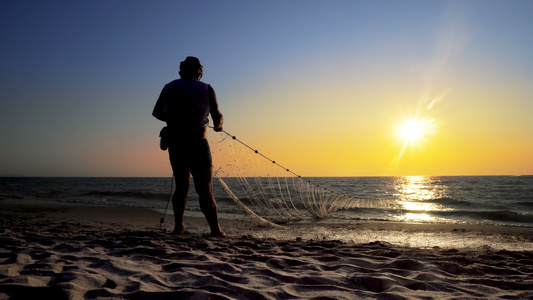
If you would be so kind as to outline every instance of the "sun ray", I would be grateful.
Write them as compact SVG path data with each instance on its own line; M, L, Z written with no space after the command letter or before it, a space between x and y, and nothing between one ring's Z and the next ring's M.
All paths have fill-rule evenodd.
M398 139L402 142L402 146L398 156L395 157L391 163L392 164L397 165L400 161L404 154L406 150L409 146L415 146L422 143L426 140L428 136L434 133L435 122L434 119L422 118L408 118L410 119L405 119L400 123L395 126L396 132Z

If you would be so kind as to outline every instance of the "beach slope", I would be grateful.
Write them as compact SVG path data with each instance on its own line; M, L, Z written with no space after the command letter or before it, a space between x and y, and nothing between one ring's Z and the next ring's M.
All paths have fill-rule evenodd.
M497 249L489 247L468 248L444 247L406 247L383 241L357 243L325 238L315 239L298 237L282 238L268 238L267 232L257 228L263 237L256 237L251 224L232 224L227 220L223 221L231 237L224 239L202 236L205 227L203 218L189 218L188 223L193 233L186 236L175 236L159 231L160 214L140 208L36 205L18 205L1 203L0 210L0 299L199 299L285 299L289 298L344 299L369 298L396 299L429 299L492 298L521 299L533 298L533 251ZM407 235L411 233L439 234L451 228L421 226L392 229ZM361 225L350 229L382 232L388 230L376 224ZM526 230L513 233L514 239L521 239L523 243L531 243L531 235ZM452 233L459 235L468 233L462 228ZM296 225L300 228L291 232L306 232L300 227L310 225Z

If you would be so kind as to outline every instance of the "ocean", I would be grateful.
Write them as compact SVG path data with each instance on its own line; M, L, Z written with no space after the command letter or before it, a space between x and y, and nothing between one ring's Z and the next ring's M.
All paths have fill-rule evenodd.
M364 221L455 224L480 224L484 225L533 227L533 176L416 176L412 177L314 177L309 180L325 189L345 196L346 204L330 211L321 218L334 222L346 223ZM1 177L0 182L0 201L10 200L23 202L38 201L49 201L59 203L74 203L102 206L136 206L163 212L169 199L172 186L172 178L85 178L65 177L61 178L41 177ZM241 206L237 206L215 178L214 183L214 191L221 217L232 218L246 218ZM196 193L192 185L186 209L190 212L197 212L201 216ZM298 200L291 200L295 209L304 211L307 206L298 204ZM229 184L239 182L238 178L223 178ZM282 206L270 206L271 211L286 209ZM241 198L243 204L253 208L248 199ZM286 186L278 180L274 188ZM358 205L350 205L350 201L358 202ZM233 192L240 188L232 187ZM172 213L170 206L167 213Z

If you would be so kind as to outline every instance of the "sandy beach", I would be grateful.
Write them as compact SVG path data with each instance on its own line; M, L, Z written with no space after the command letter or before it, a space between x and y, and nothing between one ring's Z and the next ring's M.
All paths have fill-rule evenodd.
M20 204L2 200L0 207L0 299L304 299L533 299L533 230L528 228L462 225L361 222L348 226L325 222L288 224L280 228L259 228L250 221L226 219L220 221L230 237L225 239L207 237L208 228L200 212L188 215L186 223L192 234L185 236L174 236L160 230L161 213L135 207L102 207L42 203ZM172 216L167 216L164 229L172 228Z

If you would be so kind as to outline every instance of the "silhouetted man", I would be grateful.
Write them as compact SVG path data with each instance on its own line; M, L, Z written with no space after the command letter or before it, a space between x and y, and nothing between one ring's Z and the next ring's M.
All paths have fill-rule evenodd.
M212 186L213 169L210 148L206 138L209 124L208 115L211 115L214 125L214 130L218 132L223 130L223 117L219 110L215 92L210 85L200 81L203 74L203 68L198 58L190 56L180 63L180 78L165 85L160 95L153 112L153 116L162 121L167 122L168 132L170 138L168 147L169 157L176 183L176 189L172 197L175 220L174 234L184 234L188 233L185 227L183 220L191 173L193 178L195 188L199 196L200 207L209 224L212 236L223 237L227 236L220 227L218 218L216 201L213 195Z

